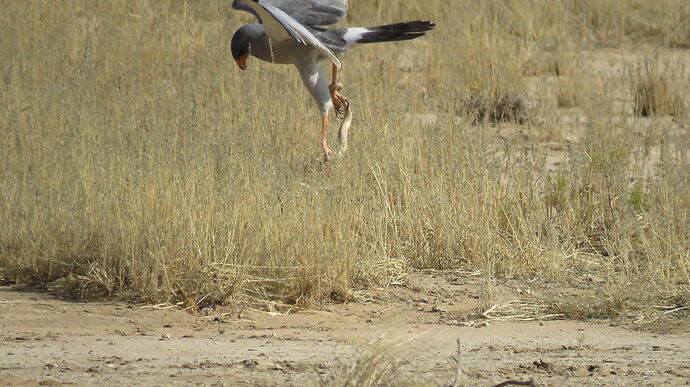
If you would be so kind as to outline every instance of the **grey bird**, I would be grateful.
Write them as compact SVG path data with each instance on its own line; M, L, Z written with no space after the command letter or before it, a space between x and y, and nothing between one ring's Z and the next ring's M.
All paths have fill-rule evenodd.
M421 20L364 28L323 28L337 23L346 16L349 0L234 0L232 8L252 13L261 24L249 24L243 26L235 32L231 42L231 53L239 68L243 70L247 68L247 60L251 56L270 63L295 65L304 83L320 109L322 136L321 145L327 161L331 153L327 139L328 117L331 107L341 112L349 106L347 99L338 92L343 88L337 81L337 74L342 65L338 57L357 44L409 40L423 36L435 26L434 22ZM332 65L332 74L329 82L326 73L319 63L325 61L330 61Z

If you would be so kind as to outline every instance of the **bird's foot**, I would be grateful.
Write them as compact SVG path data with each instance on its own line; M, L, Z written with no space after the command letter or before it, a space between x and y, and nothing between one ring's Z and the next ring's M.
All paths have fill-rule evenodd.
M328 145L327 142L323 142L325 143L322 143L322 147L323 151L324 159L326 162L333 160L332 159L333 152Z
M349 103L348 99L343 95L339 92L343 90L343 85L340 83L330 84L329 89L331 98L336 114L339 118L343 117L349 108Z

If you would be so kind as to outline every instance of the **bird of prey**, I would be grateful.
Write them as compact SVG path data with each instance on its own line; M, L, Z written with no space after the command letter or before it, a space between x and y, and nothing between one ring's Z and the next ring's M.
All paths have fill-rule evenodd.
M342 65L338 57L343 54L350 48L358 44L408 40L423 36L435 26L433 22L421 20L364 28L323 28L337 23L346 16L349 0L234 0L232 8L252 13L261 24L249 24L243 26L235 32L231 42L231 54L241 70L246 69L248 57L253 56L266 62L295 65L306 87L318 105L321 115L322 140L321 145L327 161L330 157L331 153L327 139L328 112L333 107L338 111L343 111L349 107L347 99L338 92L343 88L337 81L337 74ZM318 63L328 60L332 65L332 74L329 82L325 70Z

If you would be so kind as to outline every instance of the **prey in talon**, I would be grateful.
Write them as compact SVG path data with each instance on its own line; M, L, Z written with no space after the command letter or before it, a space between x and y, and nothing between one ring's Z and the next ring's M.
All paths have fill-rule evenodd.
M334 106L334 109L338 118L342 118L347 110L349 110L349 102L347 98L343 95L339 93L343 88L343 86L340 82L335 84L330 84L329 88L331 95L331 100Z
M351 118L348 99L340 93L342 86L337 80L339 71L342 66L339 58L349 49L359 44L399 41L413 39L423 36L436 26L432 21L419 20L371 27L325 28L339 22L346 16L349 0L233 0L233 8L253 14L259 23L245 25L236 31L232 39L231 48L232 56L241 70L247 69L249 57L255 57L268 63L295 65L306 88L316 102L321 116L321 147L325 158L329 161L331 152L328 142L328 127L330 110L334 107L337 115ZM330 80L321 62L331 62L332 70Z

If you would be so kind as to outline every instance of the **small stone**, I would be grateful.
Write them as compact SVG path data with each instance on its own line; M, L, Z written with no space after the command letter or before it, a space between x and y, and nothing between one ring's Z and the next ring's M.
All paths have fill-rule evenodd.
M448 310L445 306L439 305L434 305L431 310L432 312L439 313L443 313L448 312Z

